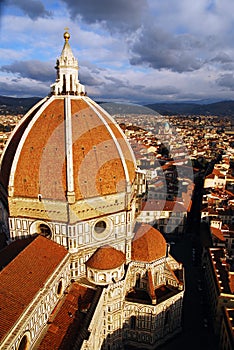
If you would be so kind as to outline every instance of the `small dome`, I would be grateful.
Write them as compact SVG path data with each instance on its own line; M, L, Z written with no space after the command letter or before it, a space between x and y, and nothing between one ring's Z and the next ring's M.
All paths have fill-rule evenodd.
M87 267L94 269L101 270L111 270L121 266L121 265L125 263L125 254L122 252L110 246L105 246L98 248L95 252L86 263Z
M147 262L151 262L166 256L167 245L165 240L162 234L157 230L148 224L142 224L136 226L136 232L132 242L132 260L136 261Z

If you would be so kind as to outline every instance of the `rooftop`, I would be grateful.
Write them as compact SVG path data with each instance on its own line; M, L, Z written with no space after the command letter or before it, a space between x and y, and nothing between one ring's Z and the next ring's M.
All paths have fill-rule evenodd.
M220 293L231 294L233 293L233 278L231 278L232 274L229 271L229 266L227 262L226 261L225 253L224 249L220 248L210 248L209 253L210 251L210 257L213 263L213 265L216 277L216 280L220 290Z
M135 235L132 242L132 260L142 262L152 262L157 260L166 256L167 245L165 240L162 234L157 230L148 224L136 224L134 231Z
M0 317L1 321L0 326L0 339L2 339L6 336L38 292L44 285L55 269L68 254L67 250L63 247L52 241L42 236L38 236L9 263L0 273Z
M126 258L124 253L110 246L106 245L97 249L94 254L93 254L86 263L87 267L94 268L100 270L105 270L114 269L120 266L125 263Z
M147 200L143 205L142 211L166 211L181 212L185 212L187 211L185 207L182 203L175 201L156 200Z
M215 227L212 227L211 225L210 229L211 233L214 237L220 241L225 242L225 239L221 230Z
M53 349L66 350L72 348L81 332L86 336L89 336L86 326L84 331L85 322L89 309L91 312L91 305L94 299L96 292L96 290L81 285L76 282L71 285L64 298L55 309L49 319L49 320L46 332L43 336L43 339L39 340L37 347L38 350L49 350Z
M152 304L152 300L147 291L142 290L138 289L134 289L134 290L127 294L126 296L126 300L130 302L132 302L151 305ZM157 304L158 304L178 293L181 292L178 288L175 288L171 286L170 287L165 285L161 285L155 289L156 300Z

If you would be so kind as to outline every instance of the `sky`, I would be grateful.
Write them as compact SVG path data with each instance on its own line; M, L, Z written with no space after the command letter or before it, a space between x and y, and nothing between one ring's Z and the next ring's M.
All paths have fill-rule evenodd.
M212 102L218 100L234 100L234 0L228 0L59 0L0 0L0 95L19 97L43 97L49 94L51 85L56 79L55 63L61 53L64 42L64 28L69 27L71 48L79 63L79 80L84 85L89 96L98 101L112 101L142 104L158 102Z

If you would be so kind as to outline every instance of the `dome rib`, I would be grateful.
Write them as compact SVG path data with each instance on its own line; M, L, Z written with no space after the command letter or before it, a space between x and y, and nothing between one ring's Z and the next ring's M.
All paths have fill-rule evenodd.
M82 97L87 101L88 104L98 116L104 124L109 132L117 148L120 158L122 162L126 178L126 180L129 184L130 181L130 178L127 166L123 153L116 137L112 130L106 121L95 106L91 103L90 102L88 98L86 98Z
M32 107L25 115L21 120L17 127L13 130L11 134L3 151L3 153L1 159L1 182L3 185L6 191L8 191L8 186L12 167L13 159L14 161L15 154L23 136L25 131L33 118L38 111L45 102L47 101L48 97L45 97L45 98L41 100Z
M64 172L63 168L65 147L63 139L64 137L64 107L64 99L56 99L53 95L48 101L43 104L31 121L23 134L15 154L11 170L11 175L9 181L9 187L14 189L12 196L26 197L31 198L37 198L39 193L45 198L65 200L64 190L63 188L66 183L66 175L60 176ZM58 179L52 179L55 175ZM60 133L55 137L53 136L57 133ZM51 142L54 138L55 142ZM61 182L64 177L63 183ZM54 189L55 181L56 184Z
M132 159L134 159L134 164L135 168L137 167L136 162L135 156L132 148L128 142L126 142L127 147ZM115 125L115 130L117 129L120 134L120 137L124 139L125 141L126 139L126 137L124 133L116 121L114 119ZM99 108L108 119L109 117L109 116L107 112L107 111L100 106L98 106ZM115 132L114 129L113 132ZM116 137L117 139L117 136Z

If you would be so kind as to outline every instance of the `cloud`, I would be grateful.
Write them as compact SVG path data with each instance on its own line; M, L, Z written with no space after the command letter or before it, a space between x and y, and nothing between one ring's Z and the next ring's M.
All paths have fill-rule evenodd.
M94 89L92 93L96 92L95 93L94 98L98 100L107 101L117 101L129 103L130 102L135 103L144 104L167 98L168 100L170 96L179 92L179 90L175 88L167 86L162 88L148 87L142 84L127 83L123 81L117 87L115 82L106 82L102 83L98 90ZM118 91L118 95L116 95L116 88Z
M230 0L215 2L215 6L209 6L209 0L198 0L191 3L187 0L174 1L144 0L98 0L75 1L71 0L53 1L29 1L26 7L26 0L9 0L10 7L2 13L2 35L2 44L0 76L2 94L28 96L32 95L43 96L49 92L51 83L56 80L55 62L61 51L63 44L63 28L69 26L71 35L70 44L74 54L79 59L79 80L86 86L88 94L94 99L139 102L172 101L211 98L233 98L234 49L233 44L233 18L234 2Z
M27 97L38 96L40 97L48 95L49 91L49 89L47 85L39 82L24 78L20 78L16 79L17 78L2 77L0 83L0 87L1 95L16 97Z
M104 24L110 31L115 30L122 32L129 30L134 30L140 26L145 13L148 8L147 0L98 0L100 1L92 0L87 0L83 1L79 0L76 1L72 0L62 0L67 6L69 10L70 15L73 19L80 16L86 23L90 24L94 24L98 22Z
M138 37L135 36L134 40L130 44L130 50L131 54L130 63L133 65L140 65L144 64L152 68L161 70L162 69L168 69L177 72L183 72L197 70L203 65L203 61L198 57L196 57L196 50L202 46L201 40L196 39L191 35L178 35L176 36L166 32L159 28L146 26L142 28L142 30Z
M83 66L81 71L79 73L79 79L81 83L83 83L88 86L98 86L101 82L101 80L99 76L99 71L96 67L95 71L93 70L89 70L87 67Z
M225 74L221 75L217 80L217 83L219 86L227 88L229 90L234 91L234 75L232 74Z
M233 59L229 56L231 55L229 55L224 52L221 52L217 53L215 57L210 60L212 62L217 62L222 64L231 63L233 62Z
M55 80L55 71L52 69L53 65L47 62L42 62L38 60L30 60L28 61L16 61L9 65L4 65L0 67L0 71L4 72L9 73L17 74L22 77L40 81L43 82L50 82L54 80Z
M89 96L97 100L106 101L110 100L115 101L141 103L145 103L155 101L155 99L162 99L166 97L169 98L179 93L180 89L171 85L158 82L155 85L155 77L152 76L149 80L144 82L142 78L145 74L142 72L134 72L130 70L117 73L110 69L93 70L92 68L83 66L80 81L85 84Z
M233 71L234 69L234 59L233 59L231 54L227 54L226 52L217 52L215 56L209 60L207 62L208 65L214 69L215 68L219 73L227 71Z
M46 10L43 3L41 1L37 0L29 0L31 1L25 0L8 0L8 5L13 5L19 8L27 15L33 20L35 20L39 18L40 17L51 17L52 15L52 13L51 12Z

